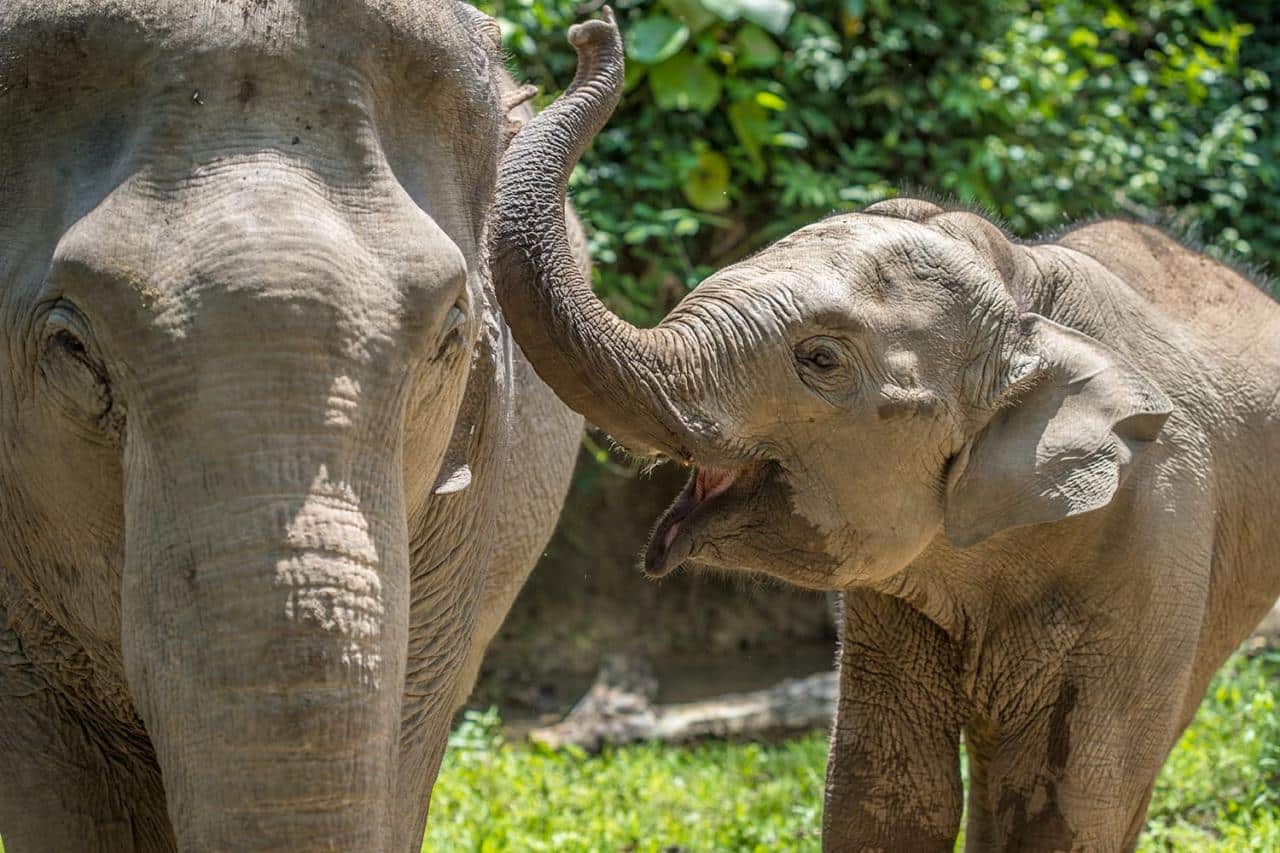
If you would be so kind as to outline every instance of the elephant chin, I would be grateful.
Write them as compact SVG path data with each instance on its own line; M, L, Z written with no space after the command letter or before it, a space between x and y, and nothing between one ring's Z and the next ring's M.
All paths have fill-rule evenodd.
M717 508L729 503L732 496L725 497L735 485L747 480L748 468L722 468L698 467L692 474L680 494L659 520L652 533L642 558L643 569L650 577L661 578L691 559L696 543L696 531L709 515L717 512Z

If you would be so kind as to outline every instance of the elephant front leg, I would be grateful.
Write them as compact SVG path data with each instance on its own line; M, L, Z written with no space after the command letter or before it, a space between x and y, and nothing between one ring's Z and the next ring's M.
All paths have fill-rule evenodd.
M962 784L959 768L959 742L963 708L954 689L955 651L942 631L902 601L880 594L860 590L845 592L840 670L840 695L828 766L823 833L825 851L896 850L951 851L962 815Z

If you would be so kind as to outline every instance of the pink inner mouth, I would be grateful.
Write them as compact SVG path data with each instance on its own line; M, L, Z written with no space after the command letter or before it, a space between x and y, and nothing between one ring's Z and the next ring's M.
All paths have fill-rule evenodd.
M734 469L699 468L696 472L693 489L685 516L698 506L726 491L736 480L740 472ZM663 549L669 548L680 530L681 522L677 521L669 527L663 538Z

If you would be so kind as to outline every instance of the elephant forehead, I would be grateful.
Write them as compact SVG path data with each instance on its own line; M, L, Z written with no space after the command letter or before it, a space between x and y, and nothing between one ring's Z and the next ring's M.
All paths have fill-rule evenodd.
M845 294L884 299L919 285L950 285L975 262L974 252L960 242L914 222L879 215L849 214L831 217L796 231L749 261L753 266L800 273L813 281L837 281L843 283Z
M248 50L271 54L290 54L304 48L326 50L352 62L360 56L385 55L397 48L436 59L468 43L466 33L474 28L473 17L461 13L456 3L437 0L248 0L244 2L191 2L187 0L120 0L107 5L98 0L9 0L0 9L0 38L10 59L51 50L70 73L76 64L65 62L72 55L81 59L98 51L119 54L139 49L202 53L222 49Z
M110 328L144 328L191 348L232 335L277 342L301 338L322 340L326 347L363 363L437 326L465 286L469 270L462 252L430 218L417 211L378 220L387 228L395 224L404 244L399 252L370 243L366 226L292 175L260 163L245 165L253 180L225 180L236 192L205 193L177 204L154 205L146 195L126 185L67 232L55 252L48 280ZM116 341L118 348L143 343ZM254 191L243 187L257 181Z
M185 181L217 180L217 170L253 157L287 160L316 174L325 194L376 219L404 199L385 185L396 182L476 260L483 204L492 184L503 120L488 44L476 14L465 14L452 2L219 2L54 0L0 0L0 163L0 174L0 229L33 231L18 243L39 244L39 232L55 233L133 174L153 183L158 193L172 193Z

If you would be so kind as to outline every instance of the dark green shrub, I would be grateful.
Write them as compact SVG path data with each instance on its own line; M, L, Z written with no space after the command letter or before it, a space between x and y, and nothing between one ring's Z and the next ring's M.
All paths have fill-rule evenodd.
M1210 245L1262 263L1280 258L1280 213L1274 195L1280 176L1280 151L1268 102L1280 39L1275 22L1255 4L1181 0L1118 4L1081 0L1043 2L886 0L625 0L616 7L627 40L628 91L613 121L589 152L573 181L573 197L592 233L599 288L615 308L636 321L651 322L710 271L819 216L917 186L954 195L997 212L1016 233L1029 235L1069 220L1119 210L1193 225ZM551 96L567 84L575 63L563 35L577 15L567 0L493 0L480 5L500 18L516 68Z

